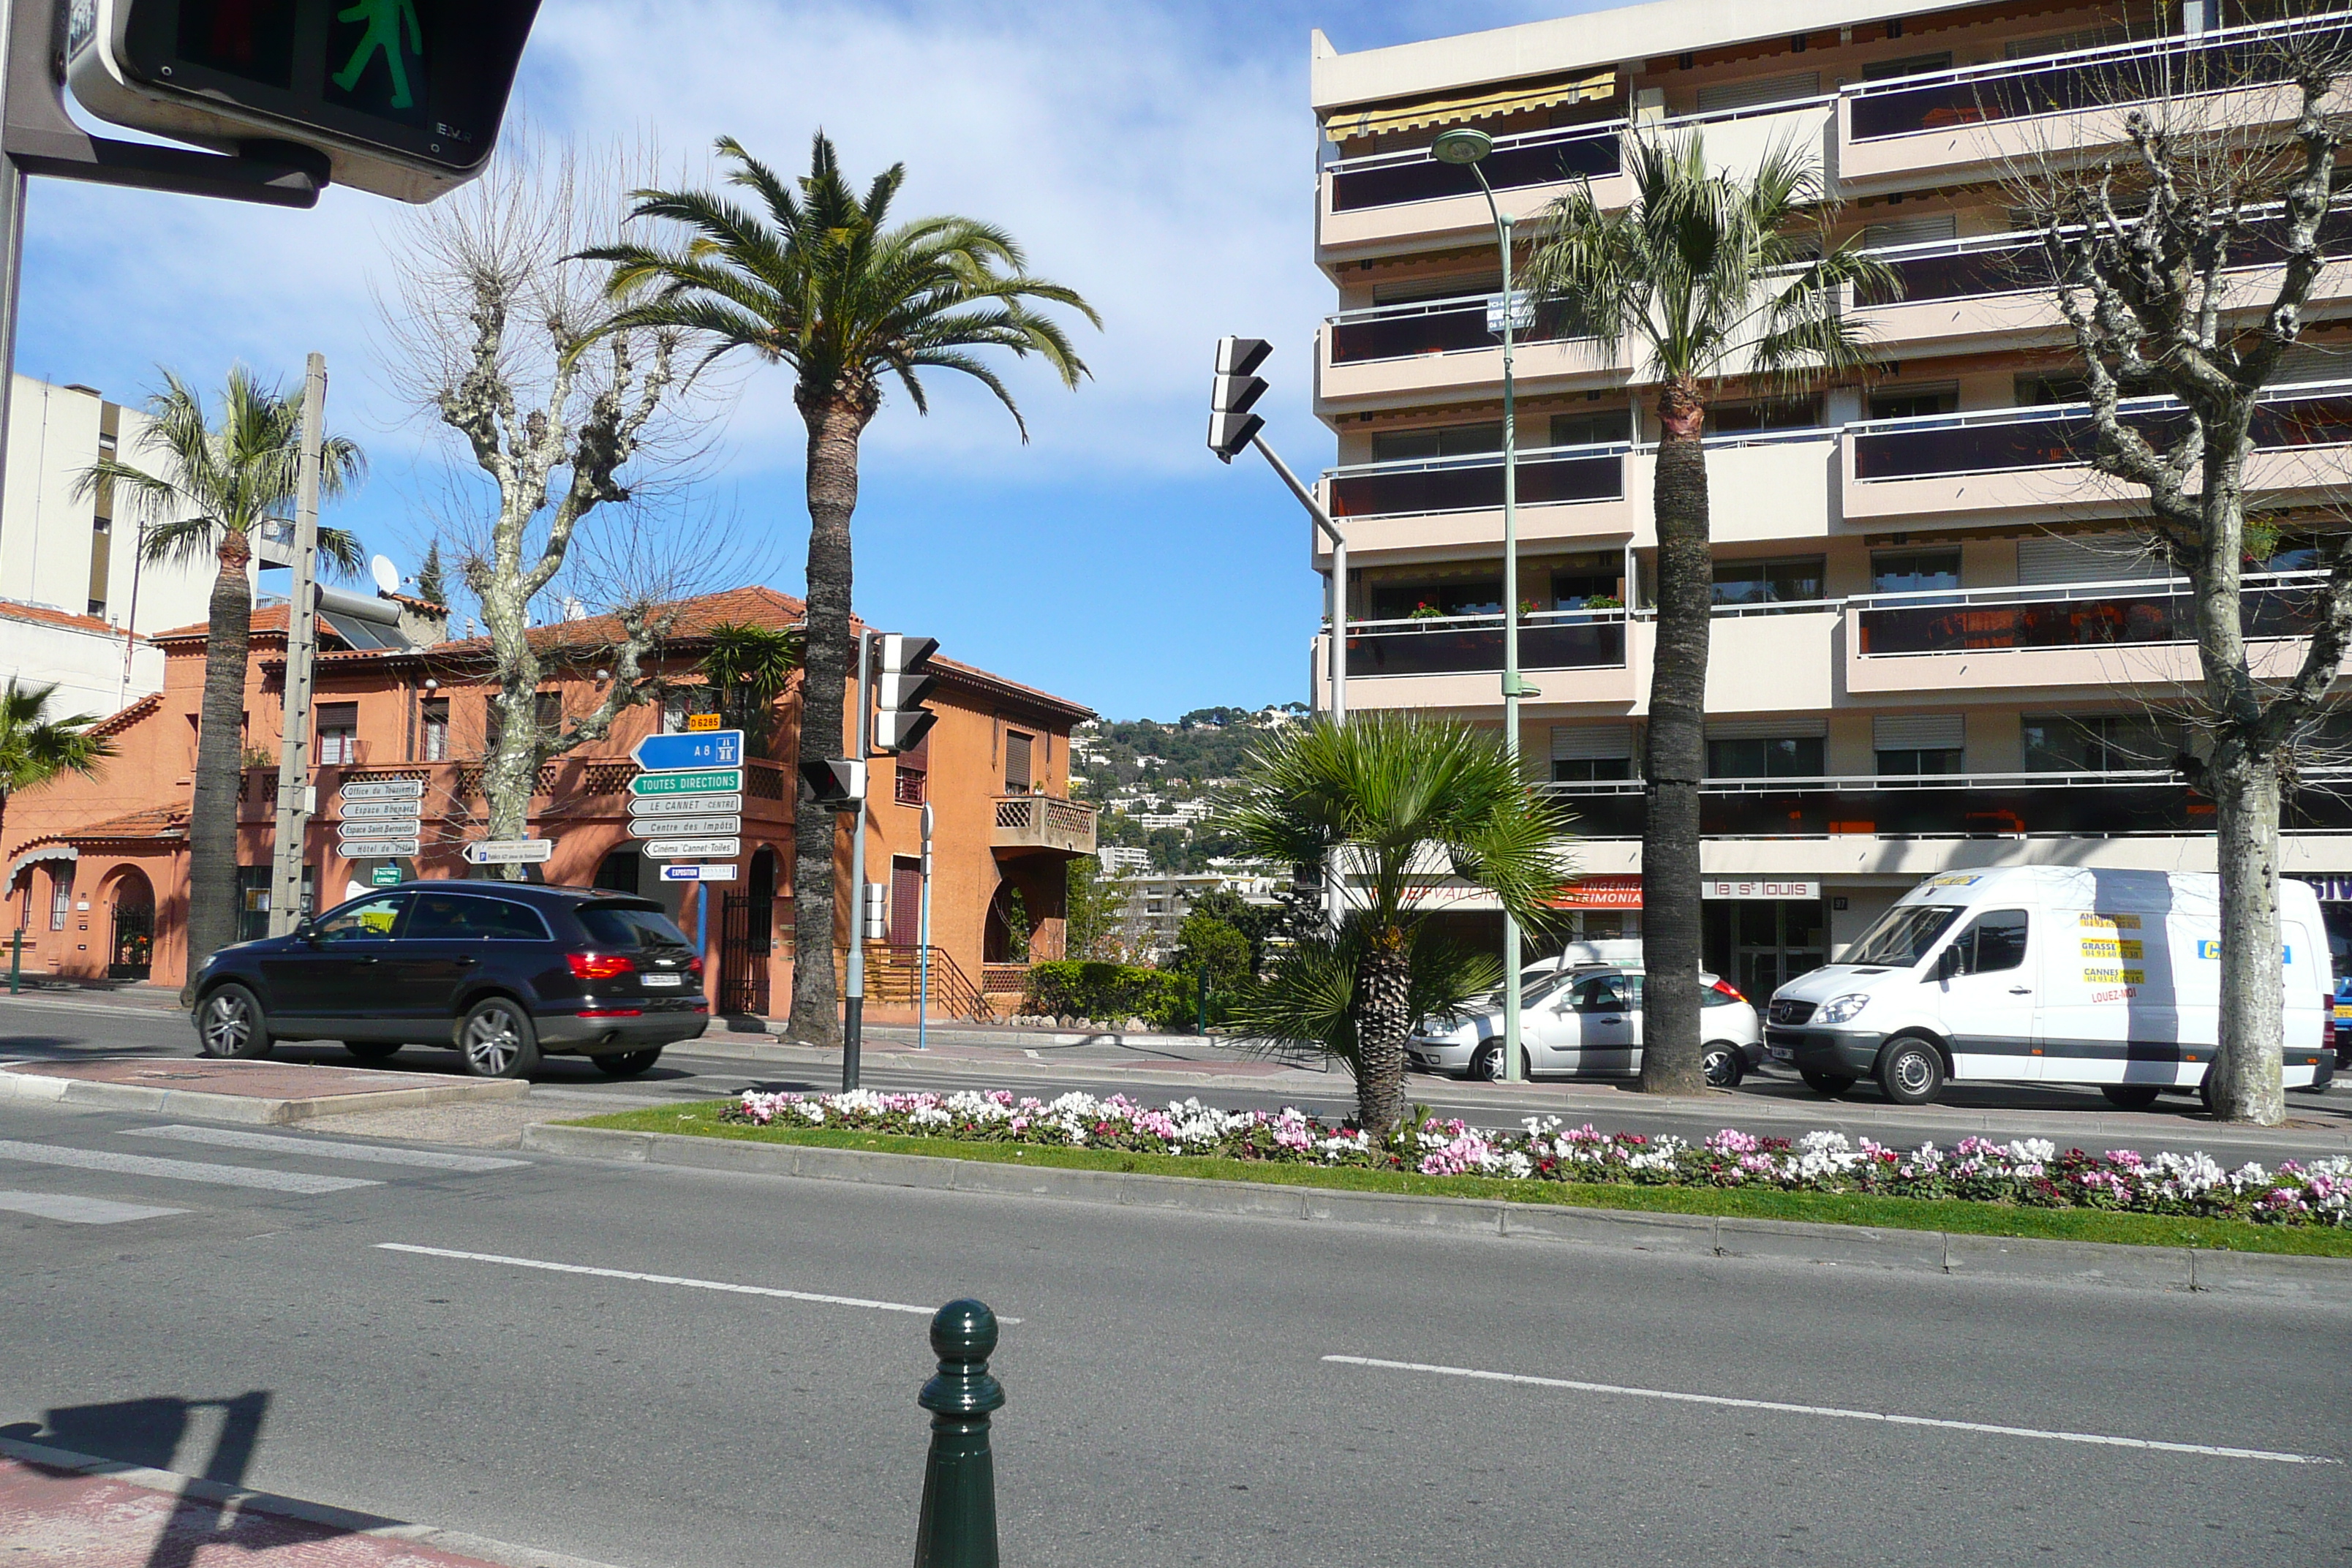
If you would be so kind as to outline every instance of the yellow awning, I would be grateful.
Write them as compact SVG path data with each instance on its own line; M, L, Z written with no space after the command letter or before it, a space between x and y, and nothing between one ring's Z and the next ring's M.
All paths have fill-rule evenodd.
M1538 88L1517 83L1484 91L1393 104L1335 110L1325 123L1327 138L1335 142L1440 124L1465 121L1612 98L1618 91L1619 77L1613 67L1574 79L1558 80Z

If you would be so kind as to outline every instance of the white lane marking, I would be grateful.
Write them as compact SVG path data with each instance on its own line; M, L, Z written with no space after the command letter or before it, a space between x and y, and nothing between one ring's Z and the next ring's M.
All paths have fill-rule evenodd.
M125 1130L125 1135L157 1138L226 1147L307 1154L321 1158L474 1173L527 1166L531 1163L520 1160L294 1137L227 1129L175 1124L156 1127Z
M1323 1362L1376 1368L1683 1403L1955 1430L1981 1434L2210 1457L2298 1464L2341 1465L2342 1459L2321 1456L2008 1426L1738 1397L1711 1395L1348 1355L1325 1355Z
M0 1209L70 1224L108 1225L186 1213L181 1208L128 1204L70 1194L0 1190Z
M398 1243L375 1244L379 1249L445 1258L494 1264L543 1271L673 1286L707 1290L889 1311L930 1317L938 1307L919 1305L620 1269L585 1266ZM998 1317L1000 1324L1018 1324L1024 1321L1019 1317Z
M0 1140L0 1159L216 1184L315 1194L383 1184L374 1180L208 1163Z

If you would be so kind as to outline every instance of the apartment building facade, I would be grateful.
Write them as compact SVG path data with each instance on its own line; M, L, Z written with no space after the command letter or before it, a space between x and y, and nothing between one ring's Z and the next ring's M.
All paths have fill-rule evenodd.
M1777 142L1815 153L1838 213L1833 240L1859 236L1903 281L1901 297L1843 301L1874 338L1883 366L1792 395L1727 385L1707 426L1716 579L1704 811L1706 963L1756 995L1830 958L1923 875L2023 862L2210 870L2212 811L2175 773L2199 674L2184 586L2133 526L2145 506L2083 466L2088 437L2065 332L2002 180L2021 158L2120 144L2117 61L2149 81L2201 59L2242 67L2275 26L2210 0L2164 7L1988 3L1927 9L1847 0L1666 1L1349 55L1314 36L1313 103L1327 142L1318 175L1316 257L1337 295L1316 339L1316 408L1339 447L1320 491L1350 538L1346 658L1351 706L1446 711L1492 724L1501 720L1501 361L1488 310L1500 282L1494 229L1472 174L1430 156L1438 132L1472 124L1496 139L1483 166L1506 213L1526 221L1581 179L1605 208L1631 200L1622 153L1632 136L1700 134L1716 166L1746 168ZM1654 397L1633 348L1523 335L1517 360L1522 670L1541 694L1523 703L1522 749L1578 815L1571 934L1590 939L1639 934L1642 727L1651 676ZM2326 268L2304 341L2271 396L2249 471L2252 502L2281 522L2276 551L2251 581L2249 620L2264 669L2292 668L2315 531L2352 496L2351 208L2326 227L2347 258ZM2352 814L2332 793L2305 789L2287 805L2283 870L2352 895ZM2352 904L2330 903L2331 929L2352 934Z

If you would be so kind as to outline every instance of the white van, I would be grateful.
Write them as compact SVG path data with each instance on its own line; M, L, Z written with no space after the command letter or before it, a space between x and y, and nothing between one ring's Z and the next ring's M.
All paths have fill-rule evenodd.
M2215 875L2034 866L1932 876L1898 900L1837 963L1805 973L1776 991L1767 1010L1766 1049L1819 1091L1834 1094L1870 1076L1898 1103L1930 1103L1949 1079L2096 1085L2119 1107L2144 1108L2164 1089L2200 1089L2218 1043L2221 929ZM2286 1088L2324 1088L2334 1073L2334 1051L2326 1044L2334 993L2318 899L2308 882L2280 880Z

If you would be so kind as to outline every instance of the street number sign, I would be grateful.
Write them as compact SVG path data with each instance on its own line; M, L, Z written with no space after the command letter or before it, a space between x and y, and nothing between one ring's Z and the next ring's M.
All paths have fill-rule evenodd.
M698 769L739 767L743 761L743 731L740 730L717 730L705 731L647 736L640 741L632 752L633 760L646 772L675 772Z
M340 840L337 847L339 854L346 860L409 858L416 856L420 850L419 838L409 837Z
M339 813L344 821L383 819L398 819L417 820L421 815L421 803L415 799L372 801L343 801Z
M656 839L646 841L644 853L656 859L674 859L730 858L740 855L740 838L732 837L717 837Z
M744 797L739 793L632 797L629 809L633 817L650 817L740 813Z
M740 767L723 767L696 771L641 773L630 780L629 788L633 796L660 796L741 792L743 784L743 770Z
M732 864L711 864L680 863L666 865L661 868L661 879L670 881L730 882L738 879L738 868Z
M645 819L633 818L629 826L629 833L632 837L649 838L664 836L705 835L725 836L740 834L741 817L730 815L698 817L677 817Z
M338 792L341 801L347 805L359 802L420 801L424 791L423 780L397 778L394 779L355 781L343 784Z
M516 840L469 840L464 846L465 858L472 864L519 864L545 862L552 857L553 840L527 838Z

